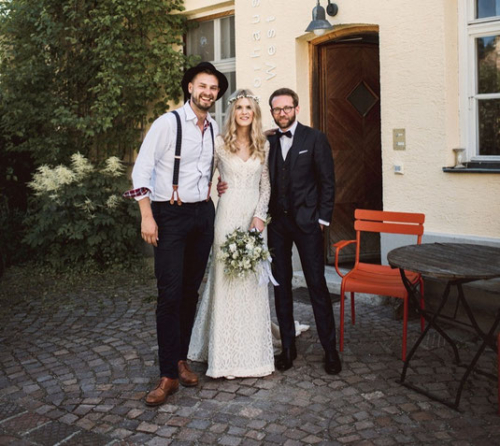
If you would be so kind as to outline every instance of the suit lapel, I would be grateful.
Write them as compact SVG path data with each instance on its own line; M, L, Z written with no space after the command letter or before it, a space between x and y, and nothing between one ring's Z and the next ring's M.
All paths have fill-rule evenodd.
M297 159L301 147L303 147L304 138L305 138L304 126L299 122L298 122L294 136L292 147L291 145L289 156L291 157L290 162L290 166L293 172L294 165Z
M273 186L275 182L274 173L275 175L276 169L277 157L280 151L280 147L278 143L279 139L276 135L271 135L273 136L269 136L270 149L269 156L269 173L271 182L271 186Z

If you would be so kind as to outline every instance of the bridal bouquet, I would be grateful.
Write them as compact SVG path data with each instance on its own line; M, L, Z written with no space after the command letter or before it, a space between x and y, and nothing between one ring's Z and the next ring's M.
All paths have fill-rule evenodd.
M249 273L257 273L260 265L264 268L265 272L270 271L269 265L271 261L271 257L268 249L264 241L263 234L256 230L244 231L239 228L226 236L226 240L221 246L218 259L224 261L224 272L231 277L243 278Z

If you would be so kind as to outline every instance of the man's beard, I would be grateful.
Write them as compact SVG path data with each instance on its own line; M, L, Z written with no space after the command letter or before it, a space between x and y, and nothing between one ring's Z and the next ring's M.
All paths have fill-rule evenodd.
M284 129L288 128L292 126L296 119L296 114L292 114L294 115L290 117L287 116L287 118L286 125L280 124L279 118L275 118L274 120L280 129Z
M208 106L202 104L200 100L199 99L201 95L195 96L193 94L191 98L193 103L197 108L204 111L209 111L215 101L211 101Z

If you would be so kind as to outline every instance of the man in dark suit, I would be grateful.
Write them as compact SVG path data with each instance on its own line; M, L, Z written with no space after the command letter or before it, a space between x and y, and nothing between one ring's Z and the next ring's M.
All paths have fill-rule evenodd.
M271 183L271 197L269 206L271 219L268 229L268 240L273 258L273 274L279 285L274 288L276 309L280 330L282 345L282 352L274 358L277 369L284 371L292 367L297 355L295 343L295 329L293 313L292 282L292 244L296 245L309 292L319 337L325 352L325 371L330 374L338 374L341 370L341 363L336 347L335 324L331 300L324 275L324 249L323 230L331 221L334 205L335 189L334 166L331 148L324 133L301 124L295 119L300 110L297 93L289 89L283 88L275 91L270 97L269 102L274 120L279 128L275 134L268 137L270 143L269 168Z

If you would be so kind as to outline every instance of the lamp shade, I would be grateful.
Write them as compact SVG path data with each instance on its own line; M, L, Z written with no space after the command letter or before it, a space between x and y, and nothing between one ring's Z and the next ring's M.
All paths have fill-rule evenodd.
M312 15L312 20L309 25L305 31L308 32L314 31L317 34L321 34L328 30L334 29L333 27L326 19L325 9L320 5L318 0L317 6L313 8Z

